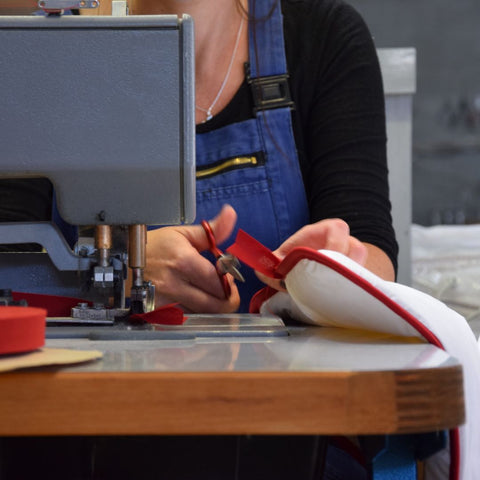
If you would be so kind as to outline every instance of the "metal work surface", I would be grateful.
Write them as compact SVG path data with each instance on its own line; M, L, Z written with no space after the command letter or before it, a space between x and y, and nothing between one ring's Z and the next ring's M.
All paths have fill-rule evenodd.
M201 327L197 317L194 322L183 327L162 327L158 330L145 331L139 340L127 340L121 335L115 340L115 332L108 333L110 327L101 327L92 330L87 327L80 327L70 331L75 338L64 338L69 335L68 326L63 338L51 338L64 327L52 327L47 330L47 346L55 348L92 349L103 351L104 357L101 361L62 369L62 371L82 372L95 371L111 372L158 371L319 371L401 371L407 369L422 370L452 365L456 363L448 354L428 344L419 343L415 338L410 341L384 334L320 327L290 327L288 331L272 321L269 325L264 319L257 324L257 336L244 325L237 330L238 335L232 339L236 327ZM277 329L278 337L266 338L273 329ZM163 336L154 337L157 332L167 334ZM152 339L148 341L148 334L152 334Z
M251 338L264 339L270 337L277 337L288 336L288 332L282 320L275 316L267 316L243 314L231 314L227 315L217 314L196 314L189 316L182 325L171 325L145 324L139 325L118 322L114 324L103 326L73 326L67 325L76 320L71 318L65 319L60 318L52 319L47 319L47 324L53 321L60 324L66 319L66 325L48 327L46 337L48 341L55 339L69 340L76 339L89 342L115 341L115 345L123 341L123 348L128 350L132 343L138 341L152 343L159 349L170 346L170 341L180 341L180 347L183 341L186 345L204 338L216 338L219 342L239 338ZM106 351L110 351L110 347L106 347Z

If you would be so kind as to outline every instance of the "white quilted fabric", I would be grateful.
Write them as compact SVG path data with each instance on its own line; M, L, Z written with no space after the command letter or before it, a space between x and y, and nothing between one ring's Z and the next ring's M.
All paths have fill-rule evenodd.
M460 428L460 480L474 480L480 478L480 357L479 344L465 318L438 300L422 292L397 283L385 281L343 255L336 252L320 250L318 261L303 259L290 270L285 279L288 294L278 293L263 304L261 311L280 312L287 310L295 319L316 325L358 328L389 333L397 335L423 337L417 326L423 326L441 342L445 350L460 361L463 367L467 423ZM427 467L428 480L448 478L448 450L434 456ZM326 258L333 260L338 268L334 269L321 262ZM414 326L408 322L413 319Z

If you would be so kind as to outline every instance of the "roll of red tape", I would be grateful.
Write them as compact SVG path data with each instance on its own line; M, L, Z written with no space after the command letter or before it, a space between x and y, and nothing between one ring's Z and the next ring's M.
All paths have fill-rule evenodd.
M0 306L0 355L9 354L23 353L35 350L42 347L45 342L46 314L46 310L41 308L14 306Z

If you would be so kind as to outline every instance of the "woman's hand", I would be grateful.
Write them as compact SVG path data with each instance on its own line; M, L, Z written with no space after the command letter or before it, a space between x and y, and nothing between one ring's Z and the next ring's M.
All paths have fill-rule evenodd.
M306 226L302 228L286 240L278 249L273 252L278 258L283 259L294 247L309 247L316 250L323 249L331 250L339 252L349 257L353 260L362 265L366 264L369 251L367 246L354 237L351 236L348 224L342 220L338 219L326 219ZM285 290L283 283L279 280L269 278L257 272L257 276L265 283L278 290Z
M199 253L209 248L207 236L201 225L190 226L168 227L156 229L148 232L145 278L155 284L156 294L156 307L173 302L178 302L186 311L208 313L223 313L232 312L238 309L240 300L237 288L232 277L226 274L232 290L227 300L214 265ZM209 222L216 239L219 244L228 238L234 228L237 216L235 211L231 206L225 205L217 217Z

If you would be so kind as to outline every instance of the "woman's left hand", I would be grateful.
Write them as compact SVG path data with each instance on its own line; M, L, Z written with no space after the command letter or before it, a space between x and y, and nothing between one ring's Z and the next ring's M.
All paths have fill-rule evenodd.
M339 252L347 256L356 262L363 266L366 264L369 251L368 247L350 234L350 230L348 224L340 219L326 219L303 227L286 240L278 249L273 252L279 259L283 259L294 247L309 247L316 250L325 249ZM257 276L265 283L278 290L285 290L283 284L280 280L269 278L257 272Z

